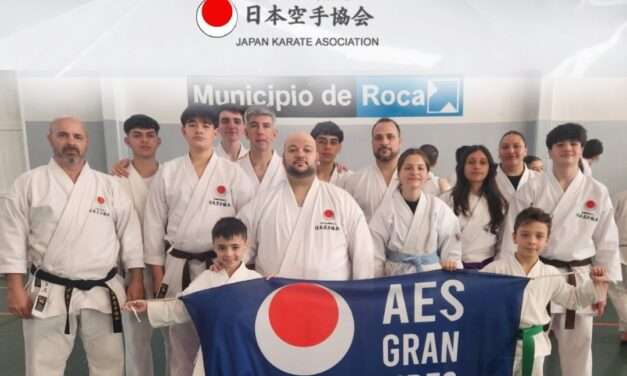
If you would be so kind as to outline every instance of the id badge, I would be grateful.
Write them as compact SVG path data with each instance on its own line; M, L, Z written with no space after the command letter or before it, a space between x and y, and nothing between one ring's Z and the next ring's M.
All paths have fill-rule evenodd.
M47 306L48 300L48 282L43 282L41 287L39 291L34 300L33 305L32 313L34 317L43 317L43 315Z

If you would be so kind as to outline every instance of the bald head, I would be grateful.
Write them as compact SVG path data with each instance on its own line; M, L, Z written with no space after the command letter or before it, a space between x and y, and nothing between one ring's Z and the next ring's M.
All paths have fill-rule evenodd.
M62 166L71 165L82 165L87 149L88 141L88 137L86 129L82 121L76 117L68 116L64 116L55 119L50 123L49 128L48 140L53 150L54 159Z
M283 153L283 160L284 166L288 175L293 178L299 179L312 177L315 173L316 159L316 144L314 139L306 132L296 132L289 135L285 141Z

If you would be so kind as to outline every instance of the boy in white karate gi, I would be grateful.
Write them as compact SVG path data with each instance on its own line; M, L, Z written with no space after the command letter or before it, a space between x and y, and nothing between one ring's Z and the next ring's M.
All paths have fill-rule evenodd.
M519 339L517 344L513 370L513 376L539 376L543 375L544 357L551 353L551 344L545 328L550 322L551 318L546 309L547 304L552 301L571 309L587 306L606 299L608 285L606 272L603 267L596 266L591 268L590 275L593 280L588 280L576 287L568 284L558 269L542 262L539 256L548 243L551 227L551 216L541 209L530 207L520 212L515 220L513 238L517 248L514 254L508 254L486 266L482 271L530 278L524 292L521 311Z
M248 250L247 241L247 228L240 220L233 217L226 217L217 221L212 231L213 242L216 255L215 263L220 271L207 270L201 273L185 290L180 293L179 297L198 291L240 281L261 278L261 275L254 271L247 269L243 261ZM125 310L139 312L137 313L147 312L150 323L153 327L161 327L185 323L191 320L183 302L179 299L171 299L169 300L137 300L129 302L124 306ZM201 350L197 354L193 372L193 376L205 375L204 366Z

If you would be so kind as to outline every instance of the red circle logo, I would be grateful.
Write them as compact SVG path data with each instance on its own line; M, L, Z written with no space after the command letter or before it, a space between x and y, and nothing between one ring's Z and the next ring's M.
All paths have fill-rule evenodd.
M218 193L222 195L223 194L227 191L226 190L225 186L221 185L219 185L216 190L217 190Z
M323 214L325 218L330 219L334 218L334 212L330 209L328 209L324 211Z
M103 203L104 205L105 201L104 197L100 196L98 196L96 200L97 200L98 203L102 205Z
M202 32L211 37L219 38L227 35L232 31L233 31L237 23L237 10L230 0L205 0L198 6L196 13L196 21L198 26Z
M596 207L596 202L593 200L587 200L585 204L586 208L591 209L597 208Z

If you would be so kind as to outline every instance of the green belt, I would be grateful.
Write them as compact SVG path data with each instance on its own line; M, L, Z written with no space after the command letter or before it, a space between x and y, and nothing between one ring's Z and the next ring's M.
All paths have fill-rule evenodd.
M532 374L534 360L535 354L535 350L534 335L541 333L545 330L542 325L537 325L528 328L524 328L519 330L519 337L522 337L523 344L522 349L522 376L531 376Z

